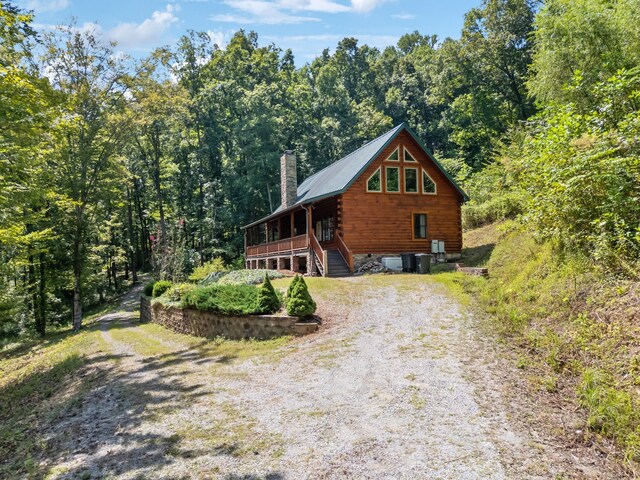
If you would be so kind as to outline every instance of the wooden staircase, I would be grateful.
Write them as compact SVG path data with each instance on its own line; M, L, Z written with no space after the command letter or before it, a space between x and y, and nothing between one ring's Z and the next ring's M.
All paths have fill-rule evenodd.
M331 277L339 277L348 276L352 273L350 273L349 265L345 261L340 252L336 249L334 250L327 250L328 276Z

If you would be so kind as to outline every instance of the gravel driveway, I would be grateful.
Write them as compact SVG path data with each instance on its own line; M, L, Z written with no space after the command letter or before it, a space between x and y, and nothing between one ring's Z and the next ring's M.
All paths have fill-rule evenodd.
M131 313L138 291L126 298L128 309L103 317L100 335L118 361L104 368L104 380L88 393L81 405L55 428L61 455L55 461L58 478L172 478L279 479L469 479L550 478L542 447L530 455L525 469L517 459L533 447L532 440L512 430L498 402L490 408L480 406L477 395L497 395L492 368L477 358L483 348L466 327L473 320L464 316L458 304L435 283L403 281L362 277L331 280L333 287L318 296L326 324L317 334L294 340L265 355L244 359L228 355L210 355L201 341L174 334L152 335L146 325L137 325ZM143 353L153 347L154 354Z

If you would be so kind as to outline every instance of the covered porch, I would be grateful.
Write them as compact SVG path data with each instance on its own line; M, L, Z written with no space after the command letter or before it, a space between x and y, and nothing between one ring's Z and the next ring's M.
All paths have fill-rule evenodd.
M334 261L330 262L331 252L339 252L350 274L353 270L353 260L340 235L341 220L340 209L340 200L337 196L307 205L299 205L287 210L273 214L244 228L246 268L251 269L263 268L289 270L302 273L328 275L331 265L337 271L339 266Z

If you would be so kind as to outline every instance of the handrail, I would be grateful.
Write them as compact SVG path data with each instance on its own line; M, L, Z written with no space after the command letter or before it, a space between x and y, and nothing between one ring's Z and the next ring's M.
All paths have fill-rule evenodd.
M309 232L310 245L313 252L319 265L322 276L326 276L328 272L327 273L328 262L325 261L325 256L326 254L322 248L313 231Z
M340 235L336 234L338 240L337 244L338 246L338 250L347 265L348 265L350 273L353 273L354 269L353 260L353 254L346 245L344 241Z

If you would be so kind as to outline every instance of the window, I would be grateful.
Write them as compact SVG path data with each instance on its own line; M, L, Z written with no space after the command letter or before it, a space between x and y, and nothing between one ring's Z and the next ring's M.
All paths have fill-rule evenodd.
M329 217L323 219L316 222L316 226L315 233L319 242L330 241L333 239L334 229L334 217Z
M423 213L413 213L413 236L414 240L425 239L427 238L427 214Z
M399 161L399 147L395 149L392 154L387 157L387 161Z
M399 167L386 167L386 192L400 192L399 179Z
M381 171L379 167L368 179L366 188L367 192L381 192Z
M435 183L427 173L423 169L423 177L422 179L423 183L423 187L422 189L424 194L436 194L436 185Z
M404 177L405 183L405 193L418 193L418 168L405 168L404 171L405 179Z
M404 161L407 162L417 162L415 159L409 152L405 147L404 150Z

